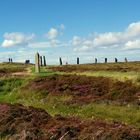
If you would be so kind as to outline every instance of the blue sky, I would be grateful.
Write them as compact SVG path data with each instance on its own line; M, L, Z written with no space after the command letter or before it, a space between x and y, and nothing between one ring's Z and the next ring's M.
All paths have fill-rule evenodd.
M80 62L83 63L94 62L94 58L97 57L101 63L105 57L108 57L109 61L113 61L116 56L120 61L124 61L124 57L128 57L129 60L140 60L140 55L139 57L140 49L140 0L0 0L0 62L7 61L10 56L16 61L24 63L25 59L29 59L34 63L34 54L38 51L41 55L45 55L47 59L48 64L58 64L58 58L61 56L64 62L68 61L68 63L76 63L76 57L80 57Z

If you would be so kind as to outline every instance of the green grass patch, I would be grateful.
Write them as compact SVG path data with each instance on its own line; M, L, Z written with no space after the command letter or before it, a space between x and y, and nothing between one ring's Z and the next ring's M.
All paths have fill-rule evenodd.
M22 91L21 90L19 91L20 88L24 86L27 82L33 78L34 77L24 78L20 78L14 77L12 78L1 78L0 81L0 102L11 102L9 103L16 101L18 96L20 97L18 98L21 98L20 94L18 93Z
M50 70L52 69L46 69L46 67L40 67L40 73L35 73L35 67L32 67L31 70L34 76L44 77L56 74L64 74L66 73Z
M41 67L41 73L37 74L35 73L34 68L32 65L31 70L33 74L27 78L19 78L15 77L11 78L0 78L0 102L17 103L19 103L28 106L33 106L33 107L45 109L46 111L52 115L59 114L63 115L64 116L77 116L86 119L98 118L105 119L109 121L115 120L118 121L133 125L140 128L140 107L132 105L128 106L121 106L117 105L100 103L101 104L93 103L83 105L73 104L75 105L66 104L66 100L67 101L71 100L71 96L65 95L53 96L55 95L50 94L45 90L39 93L35 92L25 92L22 88L28 81L35 78L36 77L42 77L57 74L76 74L73 72L70 73L53 71L49 69L46 69L46 67ZM100 76L109 77L123 81L127 80L131 80L134 82L139 83L140 81L140 74L139 72L131 71L127 72L107 71L93 71L89 70L85 72L77 72L75 73L79 75L96 76ZM11 68L11 64L5 65L7 64L1 64L0 67L2 67ZM17 70L18 65L13 65ZM114 91L113 96L116 96L117 92L116 94Z
M71 96L66 95L62 95L56 96L50 94L47 96L43 95L40 93L34 93L36 92L28 93L23 93L25 94L14 92L16 93L9 94L9 98L6 97L7 101L6 99L5 102L15 103L19 103L24 105L27 106L32 106L36 108L40 108L44 109L53 116L57 114L60 114L64 116L76 116L80 117L84 119L88 119L99 118L104 119L110 121L118 121L123 122L127 124L133 125L139 128L140 128L140 107L132 105L127 106L123 106L110 104L99 103L101 104L96 103L92 103L83 105L73 104L75 105L69 105L65 104L66 102L67 101L71 99Z
M99 76L107 77L119 80L120 81L124 81L131 80L135 83L139 84L140 82L140 72L133 72L135 71L127 72L122 72L108 71L87 71L85 72L79 72L65 73L63 74L74 74L81 75L92 76L101 77Z
M0 63L0 70L4 70L6 72L14 72L21 71L25 70L27 66L23 64L19 63Z
M1 79L0 82L0 94L4 94L9 93L15 89L17 87L22 85L23 79L17 78L8 78L6 79Z

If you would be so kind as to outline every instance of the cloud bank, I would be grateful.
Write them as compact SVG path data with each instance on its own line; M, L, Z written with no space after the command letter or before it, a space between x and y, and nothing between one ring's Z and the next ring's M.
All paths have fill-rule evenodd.
M74 45L75 46L74 51L90 51L91 49L104 48L108 49L115 48L122 50L136 49L140 49L140 22L137 22L130 24L124 31L120 32L108 32L97 34L99 33L97 33L92 36L86 38L82 38L78 36L74 36L72 40L71 41L72 45Z
M2 47L6 47L17 46L26 44L30 43L31 39L32 41L35 36L35 34L27 34L16 32L12 32L14 33L6 33L3 35L4 39L4 40L1 45Z
M130 24L123 31L115 32L94 33L94 32L88 33L90 34L84 37L83 37L75 35L71 36L71 38L66 41L65 41L61 39L62 35L64 37L63 31L65 30L65 25L63 24L60 25L55 28L55 27L50 28L46 33L44 33L41 37L36 34L32 33L13 32L9 33L8 32L4 33L3 37L3 41L1 43L0 48L4 52L0 52L1 56L0 59L2 60L5 55L6 53L8 58L13 56L19 60L23 60L27 58L34 60L34 54L38 51L43 53L41 54L46 54L47 51L49 56L54 60L55 58L55 62L56 64L58 58L62 55L65 59L66 58L71 56L71 59L78 55L86 58L82 61L89 59L88 60L92 58L93 56L96 57L103 57L109 54L110 56L114 57L114 54L120 56L122 55L124 58L126 54L133 56L139 51L140 51L140 22L135 22Z

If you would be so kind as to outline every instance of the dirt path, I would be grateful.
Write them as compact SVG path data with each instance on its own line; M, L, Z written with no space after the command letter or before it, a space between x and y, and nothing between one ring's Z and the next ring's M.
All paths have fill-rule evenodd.
M16 72L12 73L12 76L27 76L31 75L31 71L32 72L30 67L29 67L24 70L26 71L20 72Z

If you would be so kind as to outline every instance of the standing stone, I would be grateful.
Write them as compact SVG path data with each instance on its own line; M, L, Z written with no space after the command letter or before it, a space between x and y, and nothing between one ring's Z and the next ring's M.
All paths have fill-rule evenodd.
M127 64L128 61L126 57L125 56L125 61Z
M46 65L46 60L45 56L43 56L44 64L45 67Z
M11 60L9 57L9 62L10 64Z
M40 61L39 63L40 59L39 53L36 53L35 58L35 71L36 73L40 73Z
M30 64L30 60L25 60L25 64Z
M11 64L13 61L11 57L11 59Z
M117 57L116 59L115 57L115 63L119 62L118 61Z
M62 64L62 60L60 56L59 61L61 66Z
M97 64L97 58L95 58L95 64Z
M105 58L105 63L107 63L107 58Z
M43 66L42 61L42 56L40 56L40 66Z
M77 64L79 64L79 57L77 57Z

